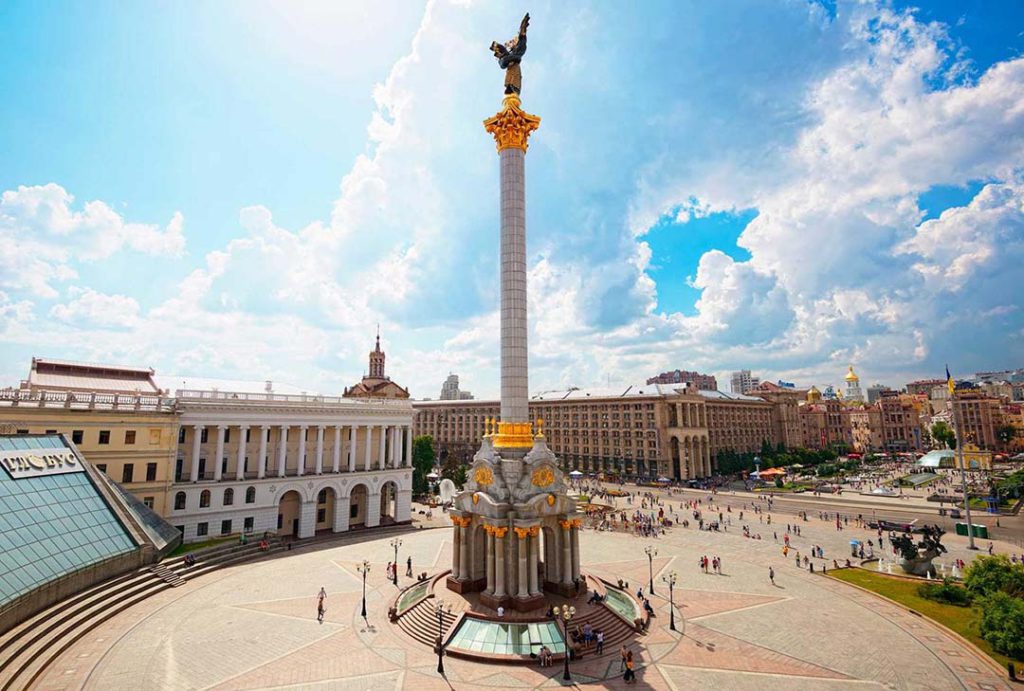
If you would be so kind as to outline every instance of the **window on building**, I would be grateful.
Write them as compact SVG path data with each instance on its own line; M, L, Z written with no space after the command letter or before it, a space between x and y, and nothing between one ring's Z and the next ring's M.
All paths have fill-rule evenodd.
M136 430L125 430L125 437L124 441L125 445L134 445L136 441Z
M47 435L53 434L57 434L57 430L53 429L47 429L46 431L45 429L45 434L49 434Z
M178 526L174 526L179 532L182 537L183 538L184 538L185 528L181 525L176 525Z
M72 430L72 442L76 444L82 444L84 437L84 430Z
M110 443L110 430L100 430L99 433L99 444L105 445Z
M317 510L317 522L322 523L326 521L326 509L321 508Z
M122 469L122 483L129 483L133 482L133 475L134 465L131 463L126 463Z
M224 441L226 444L231 442L230 441L231 436L231 432L230 428L225 428L224 435Z
M222 520L221 524L221 528L220 535L227 535L231 533L232 525L232 521L229 519L225 520Z
M207 427L203 427L201 431L201 437L200 439L201 443L207 443L208 439L208 431L209 431Z
M358 504L354 503L350 505L350 519L356 519L358 512Z
M318 494L317 503L320 504L327 504L327 489L322 489Z
M157 463L151 463L147 463L146 476L146 482L152 482L156 481L157 471Z
M245 504L250 504L255 503L256 496L256 492L255 487L248 487L246 491L245 500Z
M107 469L107 465L105 464L96 464L95 468L101 472L106 473Z
M244 517L244 531L247 533L251 533L254 528L254 517Z
M186 505L186 496L185 492L177 492L175 496L174 505L174 510L181 510L185 509Z
M179 444L183 444L185 441L186 433L186 429L183 427L179 428L178 441Z
M199 504L200 508L207 508L210 504L211 494L209 490L203 490L200 495L200 500Z
M152 510L154 507L154 497L143 497L143 504Z
M17 429L16 432L17 435L27 435L29 434L29 430L27 429Z
M199 537L207 536L208 532L208 522L201 522L197 524L196 535Z
M281 529L283 525L283 514L279 513L277 517L277 530L281 530Z
M251 434L251 430L252 429L248 428L245 431L245 443L249 443Z
M223 503L224 506L228 506L233 505L233 495L234 493L232 488L228 488L224 490Z
M149 445L157 445L160 443L161 435L161 430L157 428L149 428Z

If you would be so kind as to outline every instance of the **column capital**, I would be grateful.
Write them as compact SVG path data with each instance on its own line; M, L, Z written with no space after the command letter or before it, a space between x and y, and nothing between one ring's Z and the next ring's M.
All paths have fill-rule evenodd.
M503 100L503 106L501 111L484 121L485 130L494 136L498 153L509 148L517 148L526 153L529 135L538 128L541 121L540 117L527 113L521 109L521 102L517 94L509 94Z
M246 430L250 428L250 425L248 424L240 424L238 425L240 429Z

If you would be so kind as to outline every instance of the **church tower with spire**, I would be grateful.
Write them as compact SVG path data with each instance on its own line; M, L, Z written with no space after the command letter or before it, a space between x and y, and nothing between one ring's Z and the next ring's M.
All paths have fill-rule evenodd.
M374 351L369 352L369 367L368 374L364 375L361 381L353 386L345 389L343 396L353 398L379 398L406 399L410 398L408 390L391 381L385 372L385 365L386 357L380 343L380 334L378 326Z

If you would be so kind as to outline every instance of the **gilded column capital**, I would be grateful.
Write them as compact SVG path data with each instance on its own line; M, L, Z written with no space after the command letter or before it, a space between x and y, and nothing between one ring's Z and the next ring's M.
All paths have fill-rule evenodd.
M530 536L536 537L538 536L540 531L540 527L538 526L532 526L528 528Z
M525 528L515 527L514 530L519 539L525 539L531 532L531 528Z
M503 99L503 109L483 123L486 131L494 136L498 153L508 148L519 148L525 153L527 149L529 136L534 130L538 129L541 119L537 116L527 113L520 108L521 103L517 94L509 94Z
M461 517L452 515L450 518L453 524L460 527L465 528L469 526L472 520L471 517Z
M509 531L508 527L492 526L492 530L494 535L496 539L503 539Z
M573 524L573 520L560 520L559 523L563 530L569 531Z

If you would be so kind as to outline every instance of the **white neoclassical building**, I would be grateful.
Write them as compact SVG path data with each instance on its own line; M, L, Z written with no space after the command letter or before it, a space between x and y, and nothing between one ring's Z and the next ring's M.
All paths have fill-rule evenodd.
M409 521L412 483L411 463L413 410L408 400L389 398L362 398L184 389L175 392L180 420L177 463L168 501L167 520L182 530L186 543L242 532L258 535L267 533L305 538L322 531L341 532L356 528Z

